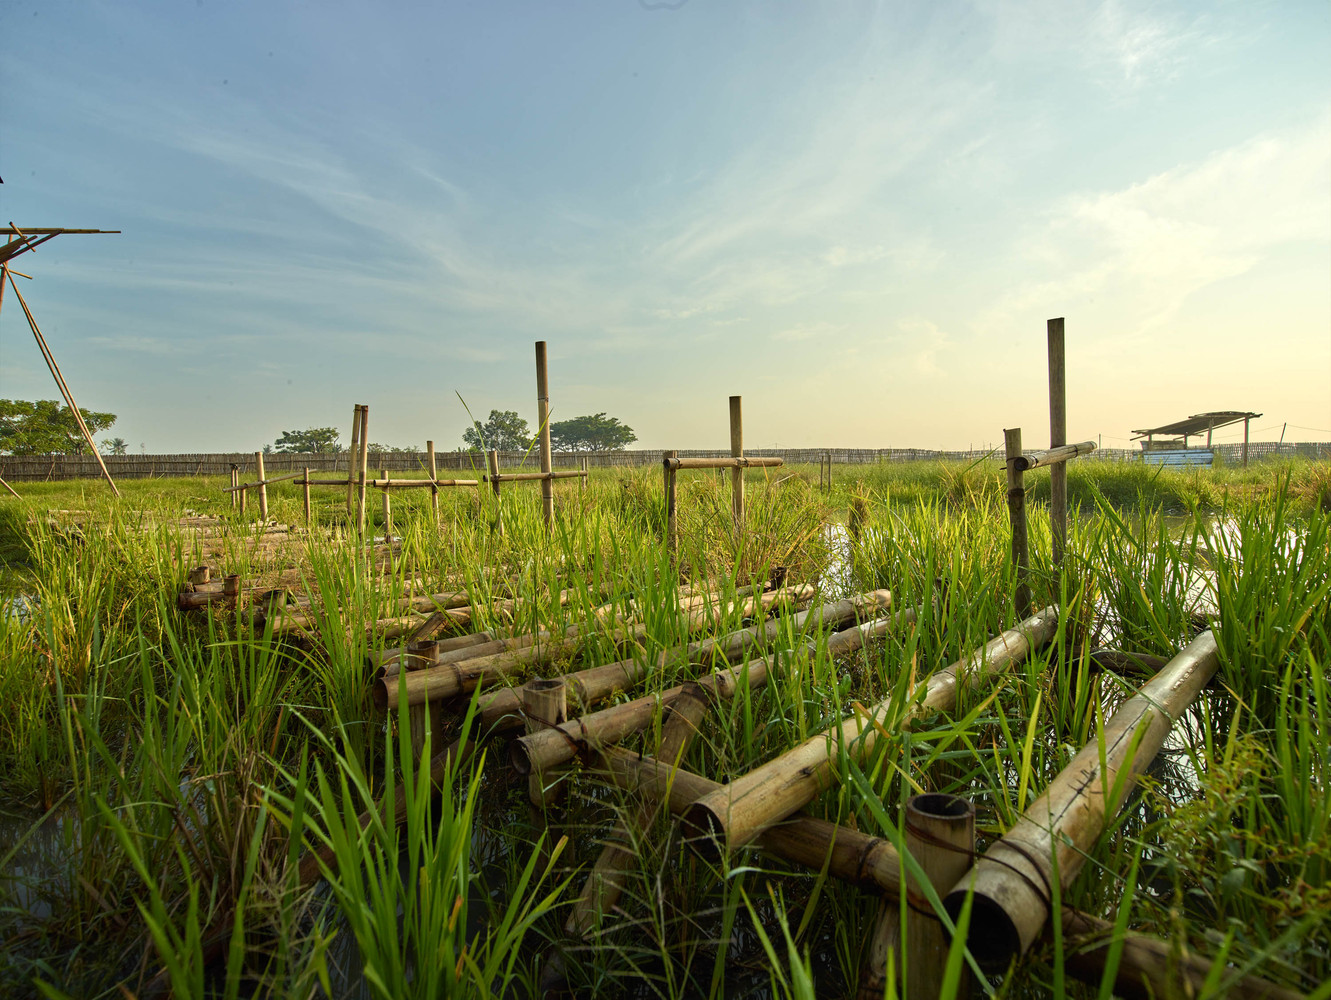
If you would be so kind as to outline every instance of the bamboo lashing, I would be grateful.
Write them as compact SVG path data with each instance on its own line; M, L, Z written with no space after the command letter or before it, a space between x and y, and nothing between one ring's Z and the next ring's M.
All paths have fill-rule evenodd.
M751 842L758 833L809 803L834 780L833 761L843 752L856 762L865 759L877 741L879 724L901 711L903 721L954 705L959 689L975 687L981 680L1005 671L1052 638L1058 627L1058 611L1051 606L927 679L923 697L901 707L890 697L805 742L727 785L723 790L699 800L684 816L684 826L694 848L708 853L717 848L732 850Z

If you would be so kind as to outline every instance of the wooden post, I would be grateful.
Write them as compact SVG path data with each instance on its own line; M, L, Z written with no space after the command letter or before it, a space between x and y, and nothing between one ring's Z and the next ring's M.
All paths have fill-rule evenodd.
M437 466L434 442L430 439L426 444L429 474L432 482L431 491L431 506L434 523L437 529L439 521L439 488L437 484Z
M537 393L539 432L540 472L547 474L552 473L552 461L549 413L550 409L548 379L546 341L537 341L535 345L537 380ZM540 482L544 522L548 531L553 522L553 480L545 479Z
M263 458L263 454L260 450L254 454L258 481L260 522L266 525L268 518L268 503Z
M241 577L237 574L230 574L224 578L223 585L223 593L224 597L238 598L241 590Z
M211 577L211 569L206 565L201 565L190 570L188 576L188 582L195 586L209 584Z
M237 490L239 497L239 514L242 519L246 515L247 496L248 490L242 487Z
M503 531L502 507L500 500L500 483L497 478L499 471L498 451L492 448L488 455L488 464L491 484L495 501L495 532L502 537Z
M1249 427L1250 417L1245 416L1244 421L1244 436L1242 456L1242 463L1244 468L1247 468L1248 464Z
M905 843L940 898L954 888L970 867L975 845L975 809L972 802L954 795L933 793L914 796L906 802ZM937 1000L940 994L950 941L949 937L914 876L908 870L906 878L908 904L905 925L905 999L910 1000ZM969 976L963 965L963 980L955 995L969 995Z
M1049 380L1050 450L1067 444L1064 318L1047 320ZM1064 462L1051 467L1051 498L1050 509L1052 536L1053 561L1056 567L1061 567L1066 544L1067 522L1067 468Z
M347 494L347 513L349 520L354 513L355 495L355 467L359 458L361 433L362 405L355 404L353 410L353 420L351 432L351 439L348 449Z
M669 459L677 457L677 450L668 450L663 453L663 465L665 504L665 537L667 549L673 559L677 557L678 551L676 483L677 472L669 463Z
M742 397L737 395L729 397L730 425L730 438L731 456L736 458L743 457ZM743 537L744 519L744 470L737 466L732 472L732 511L734 519L737 541Z
M308 529L312 523L312 511L311 498L310 475L311 471L309 467L304 467L303 494L303 502L305 521Z
M1018 615L1027 615L1031 609L1032 596L1028 578L1029 571L1028 539L1023 474L1017 461L1022 455L1021 428L1004 429L1007 472L1008 502L1011 524L1011 556L1017 579L1015 602Z
M359 463L359 484L357 514L357 526L359 534L364 537L366 525L366 500L368 456L368 404L362 404L360 429L361 431Z
M232 463L230 469L230 484L232 491L230 494L232 507L236 508L241 499L237 496L238 492L235 488L239 486L240 478L237 464Z
M388 472L381 469L381 475L384 481L382 492L382 503L384 527L384 539L389 548L389 558L391 563L391 547L393 539L392 512L390 495L391 491L388 486Z
M522 700L527 732L533 733L560 725L567 721L567 691L563 678L542 679L534 678L523 687ZM538 769L534 769L528 776L530 802L534 805L542 807L553 803L558 796L560 788L558 784L545 785L545 774Z
M581 470L583 474L582 478L580 480L579 492L581 493L585 490L589 471L588 462L588 458L584 455L581 459Z

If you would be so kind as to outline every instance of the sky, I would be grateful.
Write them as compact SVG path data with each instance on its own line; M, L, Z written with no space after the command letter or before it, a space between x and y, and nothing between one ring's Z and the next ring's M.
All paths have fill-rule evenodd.
M353 404L368 403L373 442L454 449L472 415L512 409L536 424L534 340L549 342L552 421L603 411L634 428L641 448L726 447L729 395L743 395L746 446L982 448L1020 425L1028 449L1048 441L1046 319L1066 317L1069 439L1127 448L1133 430L1212 410L1255 410L1254 440L1331 440L1331 3L1152 3L1067 0L859 3L627 0L549 3L314 0L0 0L0 224L116 229L121 235L59 237L15 262L20 284L80 406L119 414L113 430L135 453L255 450L288 429L335 425L347 440ZM58 396L11 292L0 311L0 398Z

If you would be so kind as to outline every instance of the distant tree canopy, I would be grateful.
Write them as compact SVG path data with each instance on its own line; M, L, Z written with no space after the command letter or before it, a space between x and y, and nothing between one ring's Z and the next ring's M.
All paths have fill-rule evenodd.
M636 435L630 427L602 412L597 414L578 417L563 421L552 422L550 428L552 446L562 450L589 450L594 451L619 449L637 440Z
M368 454L401 453L416 453L421 450L412 445L404 446L392 446L369 442L366 449Z
M58 401L51 400L31 401L2 399L0 403L0 451L17 455L36 454L56 454L75 455L88 453L89 449L71 410ZM90 433L94 434L110 427L117 419L115 414L91 411L80 407L80 413Z
M533 440L526 420L519 417L515 411L504 411L492 410L487 421L483 424L477 421L463 432L464 445L473 450L525 451L530 448Z
M336 453L344 450L339 443L339 432L333 427L310 428L303 430L285 430L275 443L275 452L280 453Z

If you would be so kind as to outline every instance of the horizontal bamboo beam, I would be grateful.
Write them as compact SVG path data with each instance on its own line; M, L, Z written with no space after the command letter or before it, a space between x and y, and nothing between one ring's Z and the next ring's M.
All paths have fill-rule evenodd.
M784 465L784 459L777 457L742 457L704 458L679 458L675 457L663 459L663 466L673 470L732 468L771 467L779 467Z
M1092 441L1062 446L1046 451L1025 453L1013 460L1017 471L1025 472L1036 468L1054 465L1068 461L1078 456L1088 454L1096 449L1097 445Z
M258 481L249 483L243 483L233 487L223 488L223 492L229 493L248 489L261 487L275 483L294 479L304 475L303 470L280 476L272 477L266 477Z
M479 485L479 480L445 479L382 479L378 480L370 480L368 484L371 488L386 489L415 488L460 487L464 486L475 487ZM337 482L332 485L345 485L345 482Z
M1184 712L1218 668L1218 650L1213 634L1206 630L1121 706L1104 725L1102 737L1088 743L1001 839L992 845L945 900L955 916L972 886L974 891L973 917L967 944L979 962L991 967L1006 966L1012 957L1025 952L1038 936L1050 914L1053 880L1066 889L1082 868L1107 821L1117 815L1141 773L1157 755L1176 718Z
M808 804L835 781L834 762L842 751L855 761L863 760L875 745L882 722L900 710L903 721L954 705L960 688L976 686L982 679L1004 671L1052 638L1058 627L1057 608L1047 608L928 679L922 701L913 697L906 706L898 706L891 697L808 740L695 803L683 817L684 830L694 848L705 853L745 846L763 830Z
M11 226L0 227L0 234L9 235L48 235L71 234L118 234L122 231L114 230L59 228L25 228L20 229L11 225Z
M483 477L483 481L491 483L541 481L587 477L588 472L579 470L569 470L571 471L500 474L491 474Z

